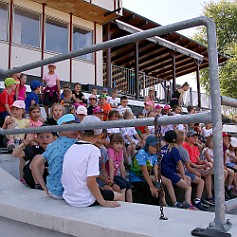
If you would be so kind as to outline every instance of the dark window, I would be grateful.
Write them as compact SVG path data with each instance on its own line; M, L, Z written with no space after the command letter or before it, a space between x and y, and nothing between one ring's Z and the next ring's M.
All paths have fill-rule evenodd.
M7 39L7 14L8 16L7 11L7 5L3 4L0 3L0 40L2 40L6 41Z
M84 30L74 27L73 30L73 50L79 49L90 46L93 44L93 35L92 31L88 31ZM89 61L93 61L93 55L91 52L90 54L82 55L77 58L79 58L83 60Z
M46 26L46 50L62 53L64 53L68 51L68 34L67 25L50 19L47 19Z
M16 8L14 16L13 33L13 43L23 44L32 46L37 47L39 47L40 43L40 35L39 30L40 32L40 25L39 16L40 15L29 12L17 9Z

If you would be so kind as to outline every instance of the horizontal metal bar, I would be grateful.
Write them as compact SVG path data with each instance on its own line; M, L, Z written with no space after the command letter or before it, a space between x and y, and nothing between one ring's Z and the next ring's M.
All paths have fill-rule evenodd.
M77 57L79 56L97 51L115 47L139 41L155 36L166 34L175 31L202 25L208 25L212 20L204 16L203 16L192 19L164 26L157 27L141 32L136 33L108 41L80 49L69 52L55 56L42 60L37 61L32 63L17 67L13 68L14 69L6 70L0 69L0 73L6 75L10 75L19 72L23 72L27 70L35 68L46 65L50 63L54 63Z
M231 97L221 96L221 101L222 105L230 106L233 107L237 108L237 99L229 98Z
M237 198L233 199L230 200L226 201L225 202L226 212L228 212L232 210L237 209Z
M45 126L32 128L16 129L11 129L7 130L3 129L0 130L0 134L4 135L17 134L37 133L50 131L53 132L68 131L97 129L118 128L126 127L143 126L149 126L154 125L154 118L146 118L144 119L121 120L113 121L103 121L92 124L83 123L75 124L77 123L72 124L64 125ZM160 125L189 123L198 122L205 122L203 123L211 122L211 112L207 112L198 114L190 115L176 116L164 117L159 117L158 122Z
M202 63L204 56L179 45L169 41L157 36L153 36L155 37L148 38L147 40L165 47L190 57L195 59ZM130 33L144 32L145 31L141 29L126 23L119 20L115 20L115 21L119 28Z

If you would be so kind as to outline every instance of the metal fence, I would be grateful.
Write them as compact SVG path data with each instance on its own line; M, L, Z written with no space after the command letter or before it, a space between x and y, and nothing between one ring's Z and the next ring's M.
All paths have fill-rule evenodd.
M215 206L215 215L214 222L208 227L218 230L227 231L230 226L229 222L226 222L225 217L225 212L226 208L225 204L224 185L224 175L223 152L222 125L221 106L220 87L218 71L218 60L216 40L216 33L215 23L210 19L206 17L200 17L164 26L156 27L142 32L136 33L88 47L70 52L35 62L8 70L0 69L0 73L6 75L10 75L17 72L21 72L44 65L61 61L97 51L127 44L146 39L154 36L167 34L171 32L202 25L207 28L208 49L209 65L209 70L212 105L212 109L211 114L212 114L213 132L214 154L215 159L214 172ZM228 98L222 98L222 102L228 105L237 106L237 100L228 100ZM182 120L176 123L182 123L185 116L180 116ZM186 117L194 119L190 114ZM58 131L61 126L56 126ZM126 124L130 122L125 120Z
M119 66L115 65L111 65L112 88L115 89L122 94L123 94L131 96L135 96L136 93L135 88L135 70L126 68ZM171 82L146 75L144 72L139 71L138 76L138 81L140 94L138 95L143 98L148 95L148 90L150 86L154 86L156 90L156 97L158 101L158 102L162 102L166 103L169 99L170 92L169 88L171 88ZM103 71L104 79L103 77L104 86L106 86L106 76L107 72L106 69L106 65L105 63L103 67Z

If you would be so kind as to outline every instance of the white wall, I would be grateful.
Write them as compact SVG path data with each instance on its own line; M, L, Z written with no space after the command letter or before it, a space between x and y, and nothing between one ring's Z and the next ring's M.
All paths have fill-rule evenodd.
M9 68L8 67L8 43L6 42L1 41L0 44L0 68L5 69Z

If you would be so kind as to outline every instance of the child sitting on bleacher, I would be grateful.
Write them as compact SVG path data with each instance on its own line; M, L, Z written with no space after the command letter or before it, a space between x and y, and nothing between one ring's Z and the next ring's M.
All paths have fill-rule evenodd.
M63 105L61 105L60 103L56 103L52 105L51 110L52 117L48 118L47 117L46 124L51 125L57 125L57 123L58 119L62 117L64 113L64 109Z
M123 153L123 143L124 143L122 134L120 133L113 133L111 136L110 141L110 145L108 149L108 160L106 164L107 173L109 174L110 179L112 183L114 182L120 187L121 191L125 196L127 202L131 202L133 201L132 196L131 186L129 182L125 179L125 171ZM120 175L119 176L118 171L120 171Z
M118 94L116 90L113 90L111 94L111 98L108 99L108 103L110 104L112 109L116 109L118 106L117 98Z
M37 80L35 80L30 83L31 92L27 95L27 96L25 100L26 107L26 111L28 114L29 110L30 105L35 104L39 104L39 100L38 93L40 93L41 87L42 84Z
M27 89L25 85L25 84L27 80L27 76L25 74L21 73L20 78L19 77L20 82L18 90L18 98L15 99L19 100L23 100L24 101L26 97L26 89Z
M30 119L29 117L30 123L30 127L38 127L43 125L42 121L41 120L41 113L40 106L37 104L33 104L31 105L30 105L29 109L29 113Z
M177 186L184 190L185 190L185 201L181 204L183 208L189 208L190 206L192 188L190 185L190 180L185 175L184 168L181 161L182 159L180 155L179 150L176 148L177 144L177 136L175 132L171 130L166 132L164 138L167 144L161 148L162 159L161 162L161 174L165 177L171 180L172 184ZM179 172L179 174L178 175L177 168Z
M13 92L15 91L17 83L18 84L20 83L16 82L13 78L6 78L4 82L5 86L5 88L1 94L0 95L0 118L3 122L5 120L6 116L12 116L11 107L14 101L14 96Z
M7 116L2 127L4 129L9 129L26 128L30 126L30 122L29 119L25 119L24 117L25 109L25 102L21 100L16 100L12 105L12 116ZM19 145L22 140L23 140L25 135L23 134L16 134L14 135L6 135L7 143L7 147L9 152L10 152L14 149L16 145Z

